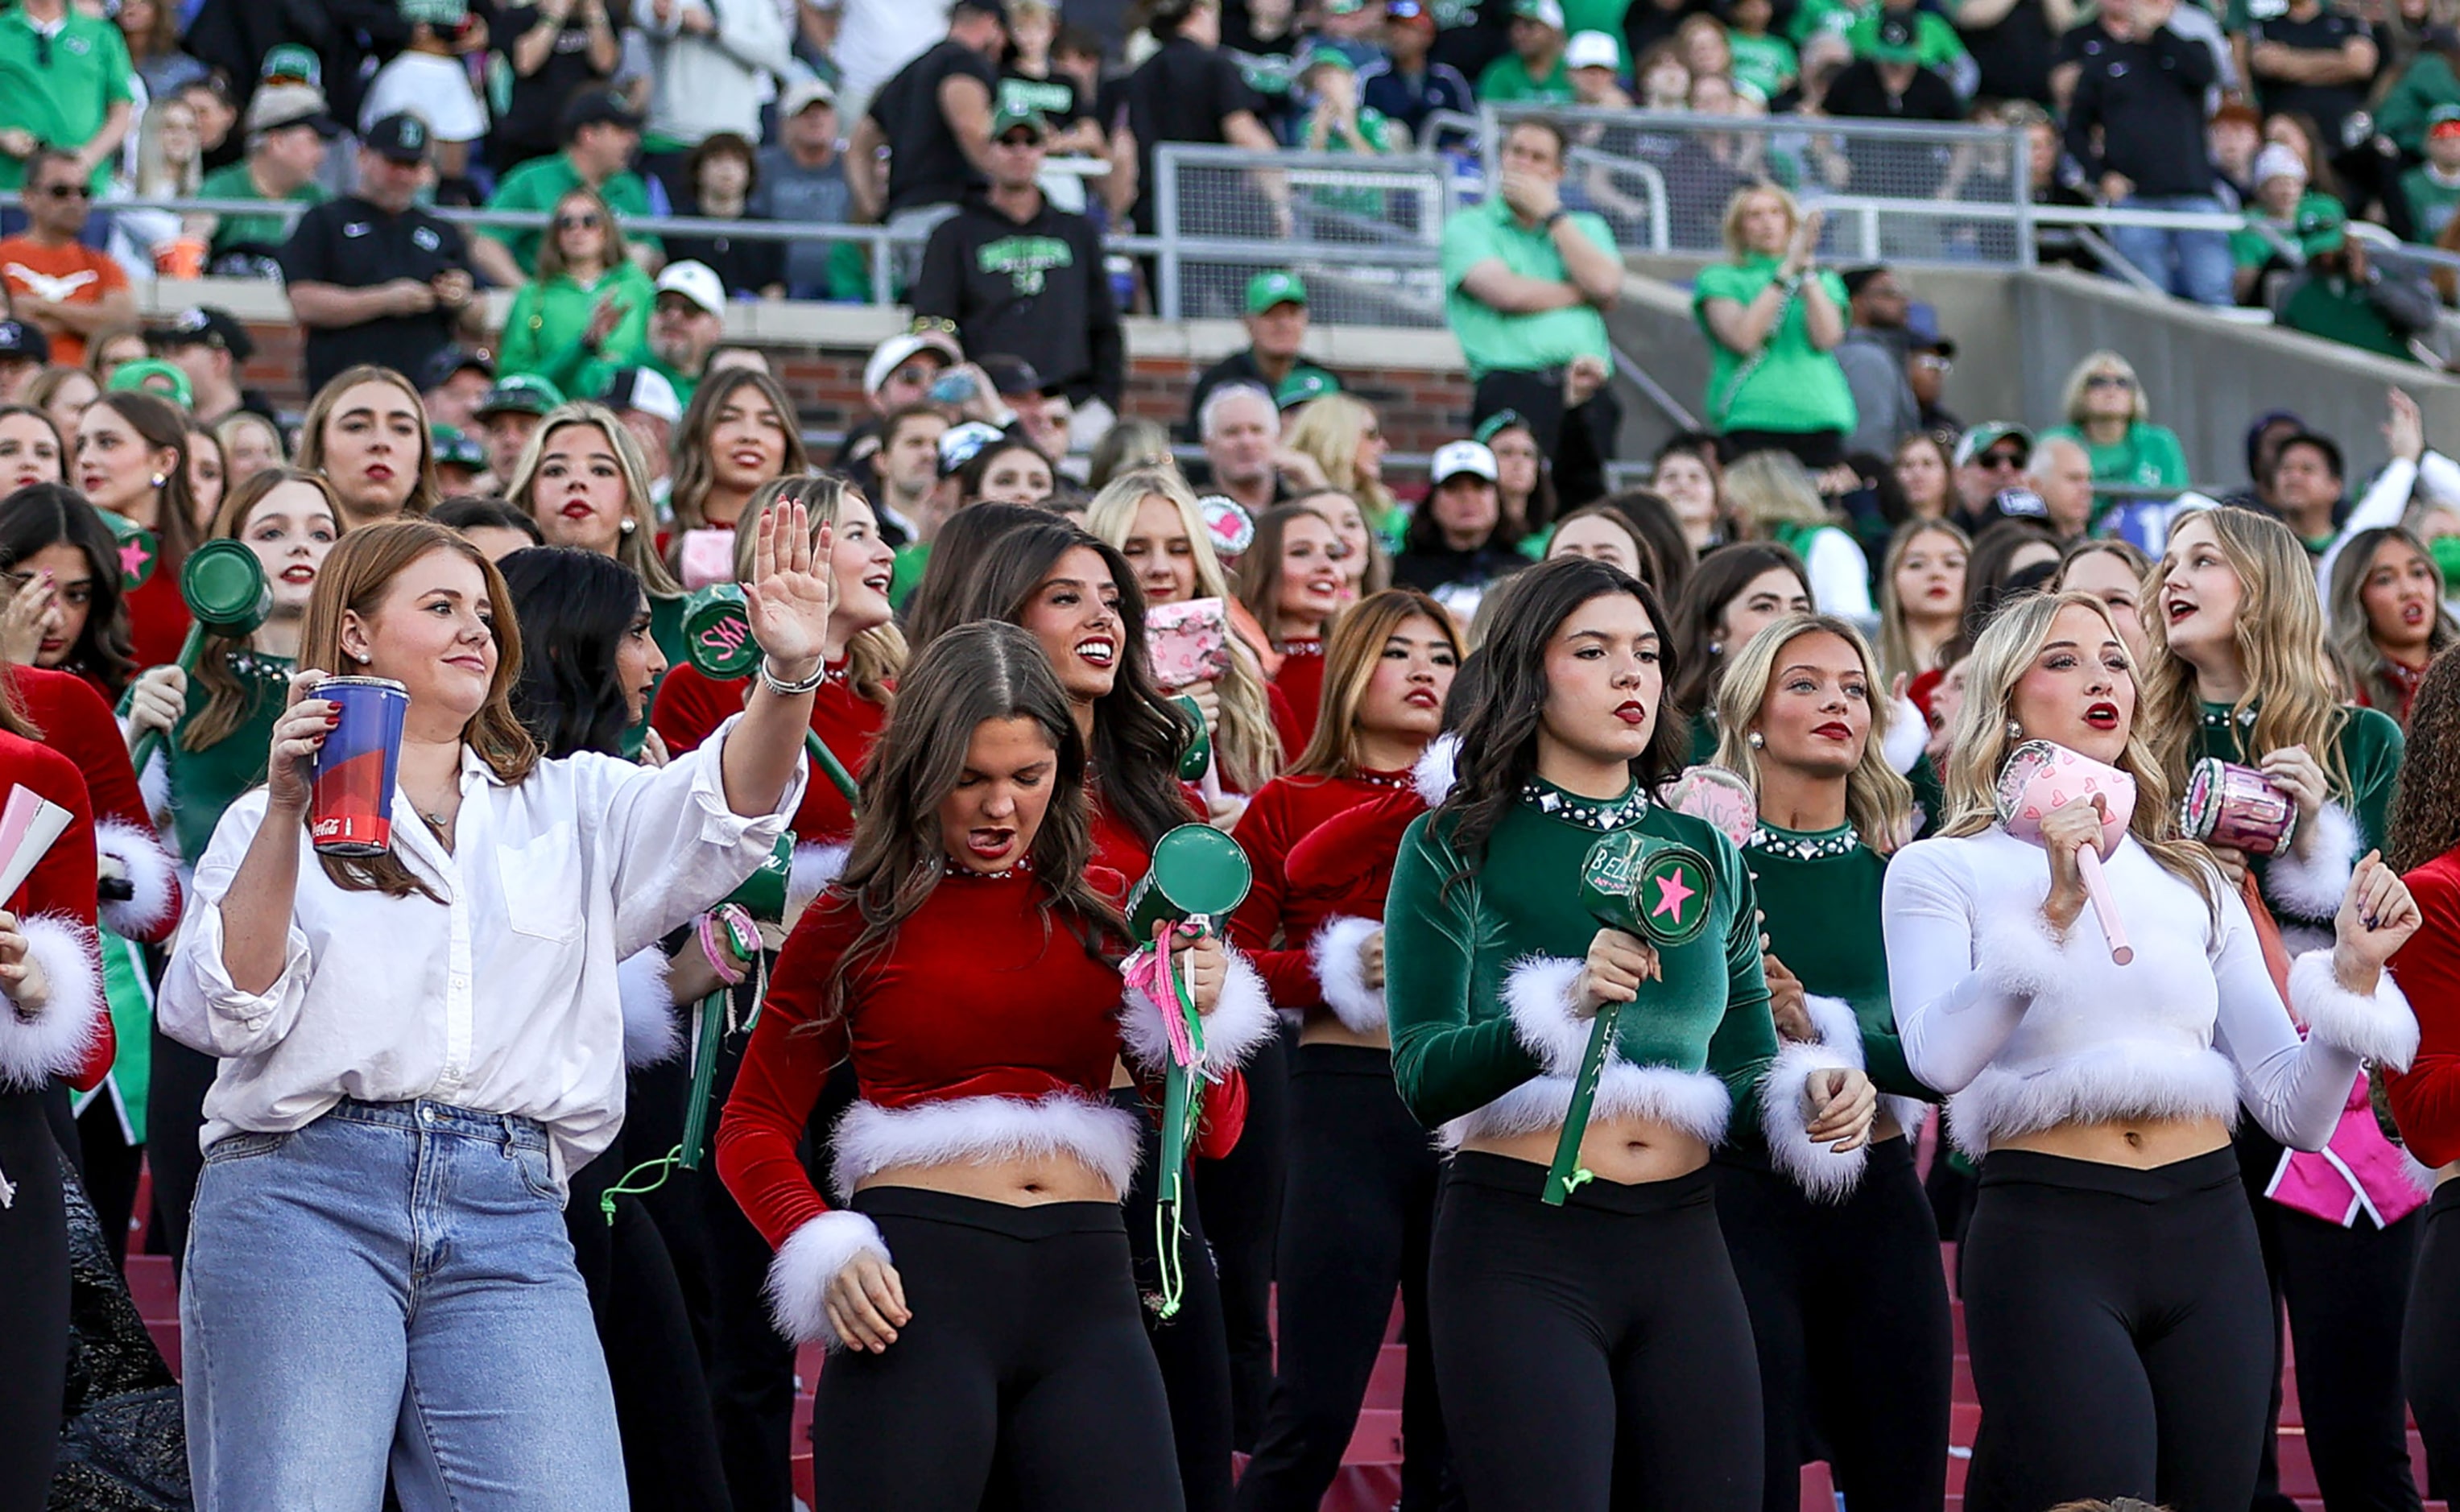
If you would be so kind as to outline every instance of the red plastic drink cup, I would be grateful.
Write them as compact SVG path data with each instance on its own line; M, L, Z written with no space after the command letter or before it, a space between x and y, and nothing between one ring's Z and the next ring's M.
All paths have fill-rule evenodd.
M371 857L390 849L391 812L408 699L404 683L373 677L332 677L320 682L312 695L337 704L340 718L320 749L315 763L311 808L311 840L319 853Z

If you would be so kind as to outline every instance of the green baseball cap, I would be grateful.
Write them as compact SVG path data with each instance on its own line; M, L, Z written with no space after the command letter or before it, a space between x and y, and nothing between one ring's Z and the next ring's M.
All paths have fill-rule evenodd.
M2294 223L2294 233L2301 254L2307 258L2341 249L2346 242L2347 215L2341 203L2327 196L2310 195L2301 201Z
M260 81L293 80L321 87L321 61L316 52L304 45L290 43L271 47L264 56L260 69Z
M1913 22L1901 16L1888 13L1879 20L1864 49L1865 55L1877 62L1903 63L1919 62L1920 54L1919 36Z
M1304 306L1309 303L1305 285L1296 274L1285 270L1273 270L1255 275L1247 284L1245 302L1247 313L1251 315L1261 314L1282 304L1294 303Z
M1050 121L1042 113L1032 109L1005 105L992 116L988 136L990 140L996 142L1017 127L1029 127L1040 137L1048 137L1050 130Z
M536 374L516 373L501 376L483 396L473 412L479 417L500 412L515 411L542 415L564 402L564 396L555 384Z
M460 466L482 472L488 465L487 451L479 440L450 425L438 424L431 428L432 449L437 466Z
M193 392L190 381L182 370L167 362L157 359L144 359L121 364L113 373L106 387L113 391L147 392L170 400L183 410L193 409Z
M1309 367L1301 367L1293 370L1275 390L1274 398L1277 409L1285 410L1321 397L1340 391L1339 382L1323 369Z
M1348 55L1337 48L1320 45L1311 48L1303 55L1298 72L1301 77L1319 68L1332 68L1342 72L1354 74L1357 66Z

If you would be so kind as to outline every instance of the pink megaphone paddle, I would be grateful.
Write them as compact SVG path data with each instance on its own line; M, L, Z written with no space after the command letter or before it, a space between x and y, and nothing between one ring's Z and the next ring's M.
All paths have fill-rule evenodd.
M2077 854L2080 872L2114 964L2129 965L2133 954L2108 890L2101 864L2125 835L2135 803L2135 783L2128 773L2045 740L2021 744L2008 757L1996 788L1996 807L2004 827L2017 839L2042 846L2041 821L2048 812L2072 801L2099 796L2103 802L2102 834L2097 848L2082 848Z

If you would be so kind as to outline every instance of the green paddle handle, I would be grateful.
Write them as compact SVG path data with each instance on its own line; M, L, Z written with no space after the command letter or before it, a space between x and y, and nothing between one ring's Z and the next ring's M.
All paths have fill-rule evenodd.
M859 789L854 779L815 732L807 729L805 733L805 745L808 753L826 778L834 785L850 805L856 804Z
M202 649L207 628L201 622L192 622L175 663L185 673L192 675ZM165 732L148 729L132 751L132 764L141 782L144 769L163 741Z
M1623 1004L1610 1001L1601 1006L1593 1019L1590 1035L1541 1197L1544 1205L1562 1207L1572 1189L1587 1177L1580 1169L1580 1153L1592 1104Z
M698 1169L706 1148L710 1102L713 1087L714 1069L725 1030L727 993L723 990L702 999L696 1010L697 1036L689 1100L677 1163L684 1169Z

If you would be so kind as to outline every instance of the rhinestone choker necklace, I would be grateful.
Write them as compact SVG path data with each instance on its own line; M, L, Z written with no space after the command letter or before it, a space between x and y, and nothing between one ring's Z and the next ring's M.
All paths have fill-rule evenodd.
M1792 860L1805 861L1840 857L1850 853L1861 844L1856 829L1850 823L1838 829L1812 833L1786 830L1764 825L1757 828L1745 843L1745 849Z
M1579 797L1533 778L1523 784L1518 797L1545 814L1601 831L1622 829L1637 819L1650 808L1647 794L1638 784L1622 798L1601 802Z

